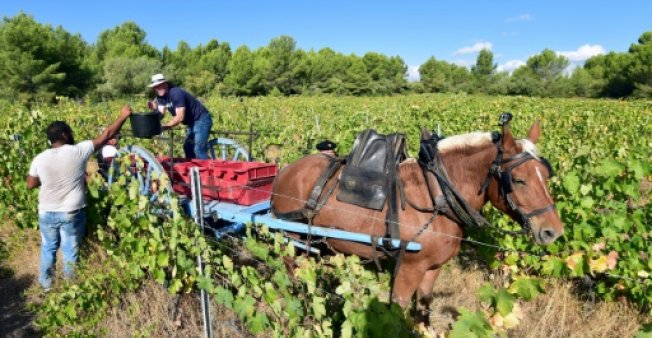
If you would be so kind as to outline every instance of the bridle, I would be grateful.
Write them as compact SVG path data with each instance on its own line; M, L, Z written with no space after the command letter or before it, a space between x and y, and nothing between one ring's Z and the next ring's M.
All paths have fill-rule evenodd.
M503 160L504 150L500 141L502 137L496 133L492 135L492 139L497 148L497 155L490 168L486 178L478 194L484 194L486 190L491 182L492 178L496 179L503 199L507 202L509 209L516 214L519 219L523 232L530 232L532 225L531 218L556 209L554 203L544 207L536 209L528 213L526 213L515 204L511 196L513 192L513 187L512 170L528 161L533 160L540 162L547 168L550 178L554 175L552 168L548 160L543 157L536 157L528 152L523 152ZM506 167L501 169L501 165L510 164Z
M495 227L491 227L498 231L513 235L524 234L530 232L532 227L531 218L556 209L554 204L526 213L515 204L511 196L513 192L512 179L512 170L530 160L537 160L547 168L550 177L553 177L553 170L548 160L542 157L536 157L528 152L523 152L503 160L504 151L502 144L502 135L497 132L492 132L492 142L497 146L497 154L488 172L487 176L478 193L480 195L484 194L493 179L497 181L502 197L506 202L509 209L518 217L518 221L521 226L521 231L508 231ZM444 195L446 207L439 206L436 202L435 196L431 196L433 204L446 211L451 209L452 213L448 213L449 217L467 227L478 227L490 224L481 214L472 208L456 190L450 181L442 160L437 151L437 144L442 138L434 133L430 139L421 141L419 156L419 162L424 170L430 172L435 176Z

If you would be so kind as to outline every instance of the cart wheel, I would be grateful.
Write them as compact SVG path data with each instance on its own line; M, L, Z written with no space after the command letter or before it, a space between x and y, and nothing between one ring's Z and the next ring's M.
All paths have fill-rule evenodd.
M218 159L236 161L247 161L251 160L250 155L246 148L245 148L232 139L224 138L216 138L208 141L210 156L214 159Z
M138 183L138 195L142 196L146 196L151 203L161 210L165 210L170 203L172 188L168 177L162 165L151 152L141 147L133 145L119 149L116 159L121 158L126 159L125 163L114 160L110 167L107 179L109 186L113 185L124 177L124 182L128 184L135 179Z

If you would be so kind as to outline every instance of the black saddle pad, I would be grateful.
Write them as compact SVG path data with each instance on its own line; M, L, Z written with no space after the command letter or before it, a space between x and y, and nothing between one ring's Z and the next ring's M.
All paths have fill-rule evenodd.
M390 166L395 166L406 157L404 144L405 136L401 134L381 135L373 129L362 131L357 137L352 152L347 157L346 165L341 174L339 192L336 197L339 201L377 210L382 210L387 197L388 185L396 179L390 173L395 173L395 170L390 170Z

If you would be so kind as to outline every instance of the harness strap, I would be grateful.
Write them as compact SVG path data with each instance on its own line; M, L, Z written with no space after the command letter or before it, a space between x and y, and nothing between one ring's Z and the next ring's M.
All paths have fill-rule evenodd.
M336 184L330 187L324 197L320 198L322 194L324 187L328 181L342 165L344 160L340 158L333 158L328 156L330 163L326 170L320 175L311 192L308 200L302 209L286 212L274 212L274 214L277 218L289 220L302 220L306 219L310 222L319 212L335 189Z
M398 272L402 263L402 259L404 254L405 253L408 242L406 241L402 241L400 242L399 251L397 257L395 257L396 261L396 265L395 266L394 271L392 274L390 285L391 285L390 296L390 301L394 292L395 282L396 277L398 274Z
M388 189L387 200L386 227L386 233L385 237L391 239L400 239L400 232L398 220L398 197L397 190L399 190L399 183L400 179L397 175L398 160L401 152L404 146L404 139L396 135L391 135L386 138L387 146L386 154L387 172L387 185ZM393 245L391 240L383 240L383 246L388 249L392 250L396 249Z
M427 165L428 170L432 172L436 176L447 203L454 214L461 223L467 226L478 227L489 224L487 220L468 204L464 198L460 195L449 181L447 173L440 156L436 156L436 160Z
M330 186L325 189L325 193L321 194L321 195L318 200L317 204L314 210L314 215L316 216L327 202L330 197L334 192L339 182L339 178L335 177L337 178L333 181L329 181L332 182Z
M371 257L374 262L376 266L379 271L381 270L381 266L378 258L377 247L377 243L378 237L373 235L371 236L372 248L372 252Z
M403 183L400 177L400 175L397 179L398 188L401 200L401 209L404 211L406 209L406 205L408 202Z
M492 132L492 142L496 145L497 149L497 153L496 157L492 163L486 178L481 187L478 195L485 194L486 190L491 182L492 178L498 176L501 170L500 165L503 161L504 148L503 148L501 143L502 135L498 133Z
M322 193L323 189L327 182L333 175L337 169L339 169L342 164L341 160L337 159L332 159L329 157L330 161L329 165L326 170L322 172L322 173L317 180L306 203L305 208L312 212L317 206L318 198Z
M287 220L302 220L306 219L305 213L303 208L301 209L289 212L282 212L284 213L278 212L274 212L274 214L277 218Z
M530 218L540 215L553 210L556 210L556 206L553 204L550 205L546 207L537 209L529 213L525 214L523 214L525 217Z

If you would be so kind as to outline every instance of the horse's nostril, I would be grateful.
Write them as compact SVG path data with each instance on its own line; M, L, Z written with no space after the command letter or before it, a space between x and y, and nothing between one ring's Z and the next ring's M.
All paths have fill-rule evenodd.
M554 239L556 235L555 231L550 229L544 229L546 230L542 230L541 235L542 239L545 240Z

